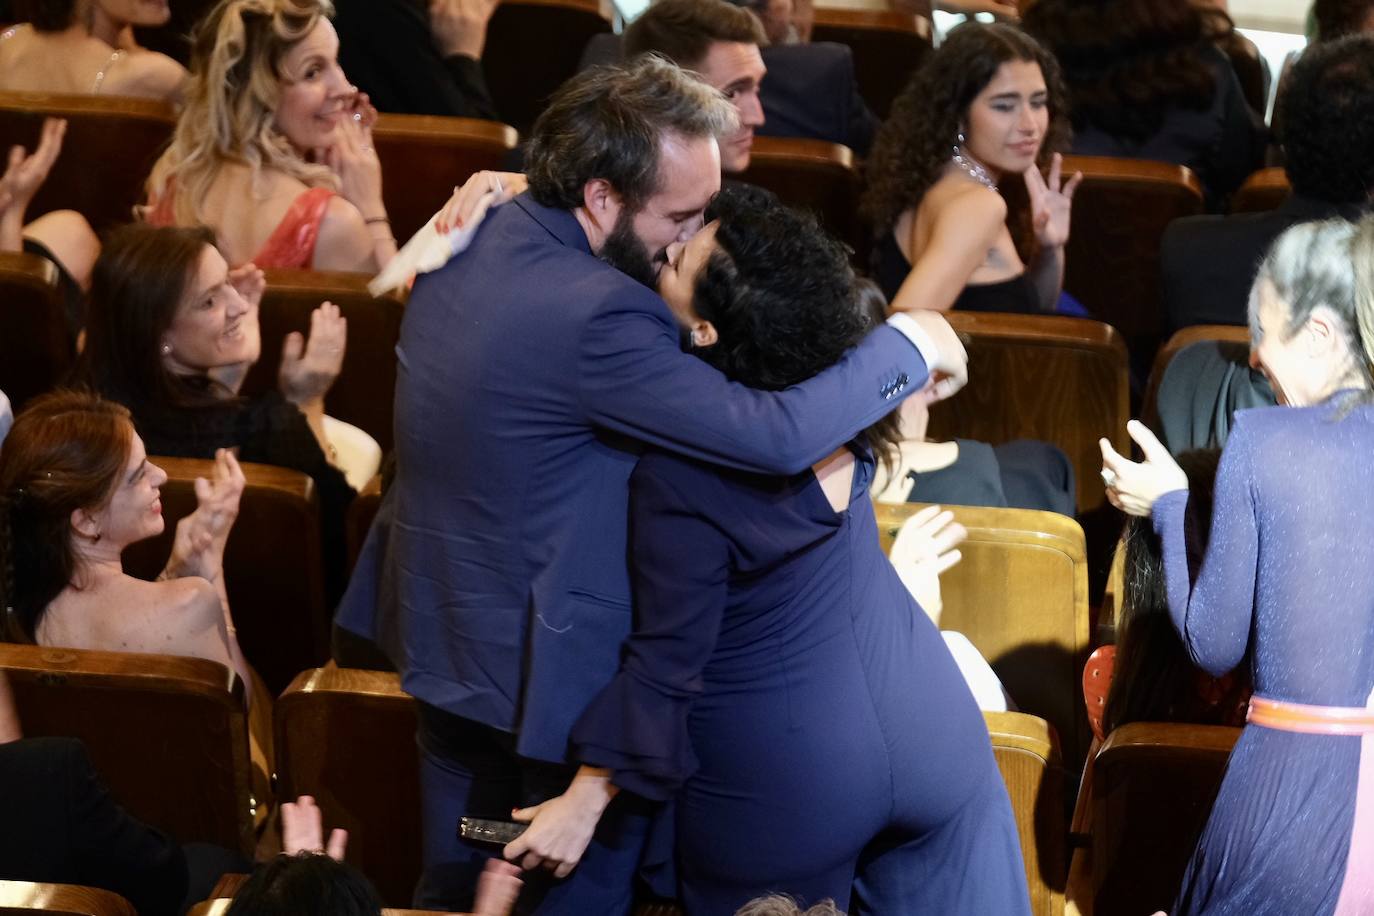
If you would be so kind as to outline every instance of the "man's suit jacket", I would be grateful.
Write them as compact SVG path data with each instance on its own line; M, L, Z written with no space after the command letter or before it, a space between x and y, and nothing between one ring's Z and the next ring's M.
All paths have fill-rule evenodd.
M899 392L922 385L928 373L917 349L894 328L879 328L832 369L785 392L757 392L736 384L681 349L679 328L661 298L593 256L575 215L521 197L494 212L465 253L415 282L401 330L395 416L397 470L338 615L342 627L378 641L399 669L405 691L442 710L518 734L517 750L530 758L564 760L569 729L588 701L612 678L632 622L627 555L628 481L641 441L730 466L772 473L800 472L896 406Z
M1246 325L1249 293L1259 264L1278 235L1297 223L1335 217L1358 218L1362 209L1357 205L1330 203L1293 194L1274 211L1223 216L1195 216L1175 220L1167 227L1161 242L1161 278L1166 318L1170 332L1192 325L1209 324Z
M765 136L821 139L849 146L860 158L868 155L879 122L858 91L851 48L843 43L815 42L808 44L778 45L761 48L761 55L768 72L759 90L766 123L756 131Z
M73 884L103 888L125 896L141 914L170 916L180 911L188 886L187 861L180 846L158 831L130 817L114 803L100 783L82 743L72 738L29 738L0 745L0 879Z
M760 98L766 122L756 132L766 136L824 140L849 146L860 158L868 154L879 122L859 93L854 71L852 49L846 45L828 42L769 46L759 49L767 72L760 89ZM623 59L623 41L620 35L605 33L589 39L579 64L579 70L595 65L620 63Z

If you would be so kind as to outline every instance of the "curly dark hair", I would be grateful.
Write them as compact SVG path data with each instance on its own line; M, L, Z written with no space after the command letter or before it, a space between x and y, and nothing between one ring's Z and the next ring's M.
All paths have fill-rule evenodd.
M1072 121L1076 130L1092 125L1112 136L1142 142L1159 131L1166 109L1177 106L1201 111L1210 105L1216 90L1216 50L1210 45L1229 36L1235 28L1226 13L1184 0L1038 0L1025 14L1023 28L1055 53L1069 88Z
M381 905L376 890L365 876L348 864L336 861L326 855L303 852L295 856L279 855L258 867L236 895L226 911L226 916L341 916L381 916Z
M1281 141L1286 154L1285 170L1294 191L1304 196L1337 203L1364 202L1374 190L1374 36L1360 34L1308 47L1291 71L1284 92L1280 97L1276 122L1282 125Z
M1038 63L1048 92L1049 128L1039 154L1039 165L1046 166L1054 152L1067 148L1069 136L1064 89L1057 62L1047 50L1019 29L1005 24L966 23L951 30L942 45L913 76L894 103L889 117L877 134L867 166L867 187L860 204L877 237L889 231L902 212L917 205L947 163L972 101L988 86L1003 63L1014 60Z
M708 257L693 284L693 305L698 315L715 326L719 342L694 352L734 380L756 389L780 390L805 380L831 365L863 337L870 323L856 305L855 278L845 246L827 235L812 216L785 207L769 192L750 186L730 186L721 192L706 211L707 220L720 220L715 239L719 248Z
M1312 9L1312 14L1316 24L1315 41L1326 42L1361 32L1374 12L1374 0L1315 0Z

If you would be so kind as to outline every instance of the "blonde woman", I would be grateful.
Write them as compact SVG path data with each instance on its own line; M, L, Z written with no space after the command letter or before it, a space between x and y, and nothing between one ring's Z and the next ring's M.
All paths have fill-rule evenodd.
M30 21L0 32L0 90L131 96L178 102L188 73L171 57L137 46L133 33L134 26L162 26L171 18L167 0L33 0L29 8Z
M376 111L347 79L338 63L338 40L330 21L330 0L223 0L199 26L193 40L192 70L183 111L170 146L156 164L148 182L147 220L157 225L208 225L215 233L217 246L233 266L251 262L262 268L300 268L372 272L384 266L397 251L383 202L380 166L372 147L371 128Z

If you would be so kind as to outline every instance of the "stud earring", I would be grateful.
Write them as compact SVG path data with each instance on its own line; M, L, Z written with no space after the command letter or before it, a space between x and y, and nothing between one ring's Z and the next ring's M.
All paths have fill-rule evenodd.
M958 146L963 146L965 143L965 136L961 130L957 133L956 142Z
M160 351L163 356L167 356L171 354L172 348L170 344L164 342L160 347Z

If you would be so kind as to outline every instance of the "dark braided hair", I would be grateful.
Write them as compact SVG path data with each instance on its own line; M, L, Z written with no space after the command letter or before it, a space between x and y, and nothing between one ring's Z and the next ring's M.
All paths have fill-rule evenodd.
M780 390L805 380L837 361L868 330L868 320L857 307L847 247L824 233L813 216L784 207L773 194L753 186L730 186L721 192L707 209L706 220L720 220L715 238L718 248L706 260L693 285L693 306L699 316L715 325L719 342L694 352L732 379L755 389Z
M126 408L83 391L59 390L36 398L16 419L0 451L0 567L3 571L1 602L5 609L7 637L13 641L32 642L45 609L73 581L79 563L71 540L71 516L77 509L93 509L108 502L128 459L134 431Z

